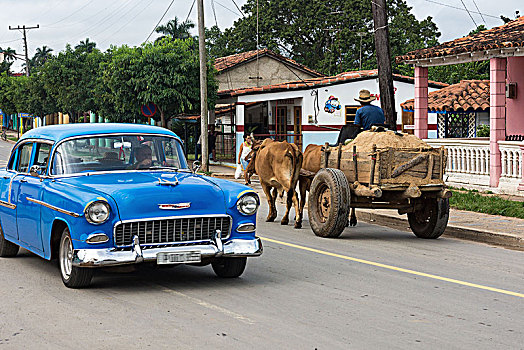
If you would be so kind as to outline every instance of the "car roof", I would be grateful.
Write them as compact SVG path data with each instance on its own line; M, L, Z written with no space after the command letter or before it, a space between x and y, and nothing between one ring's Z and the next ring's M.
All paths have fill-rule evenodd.
M106 134L121 133L152 134L172 136L180 139L176 134L169 130L164 128L149 125L125 123L77 123L75 124L65 124L45 126L36 128L24 133L20 139L20 141L30 138L46 139L47 140L58 141L75 136L89 135Z

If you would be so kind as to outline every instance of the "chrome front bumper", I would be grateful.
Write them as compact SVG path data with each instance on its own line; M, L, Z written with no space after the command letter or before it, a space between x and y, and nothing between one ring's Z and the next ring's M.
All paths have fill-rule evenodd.
M250 257L259 256L264 252L260 238L246 240L240 239L233 239L223 243L220 239L216 239L208 244L202 245L188 245L157 248L141 249L137 236L135 236L133 242L133 246L131 250L117 250L113 248L101 249L82 249L74 250L73 255L73 265L79 267L95 267L114 266L146 262L156 262L158 253L175 252L200 251L202 258L235 257Z

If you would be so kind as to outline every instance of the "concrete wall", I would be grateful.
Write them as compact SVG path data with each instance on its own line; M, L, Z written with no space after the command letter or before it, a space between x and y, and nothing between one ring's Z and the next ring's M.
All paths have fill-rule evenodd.
M509 57L507 60L507 74L506 78L508 83L517 83L517 99L512 99L506 98L506 135L524 135L524 57Z
M298 77L302 79L308 79L314 77L310 74L291 67L288 67L276 59L266 56L259 58L259 62L260 78L257 86L257 79L249 79L257 77L257 64L256 60L242 64L218 74L216 78L219 84L219 91L224 90L252 87L276 84L285 82L301 80Z

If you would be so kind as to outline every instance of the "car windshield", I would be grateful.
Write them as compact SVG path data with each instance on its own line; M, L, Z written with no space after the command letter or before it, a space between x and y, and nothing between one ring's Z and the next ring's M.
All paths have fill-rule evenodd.
M50 174L56 175L103 171L140 170L163 169L169 170L188 169L180 142L175 137L147 135L124 135L98 136L93 136L68 140L60 144L56 149Z

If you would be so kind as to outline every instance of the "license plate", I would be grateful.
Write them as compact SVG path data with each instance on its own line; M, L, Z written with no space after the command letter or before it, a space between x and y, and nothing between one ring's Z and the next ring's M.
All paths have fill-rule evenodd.
M196 251L191 251L187 252L157 253L157 264L170 264L191 263L196 263L201 262L201 256L200 252Z

